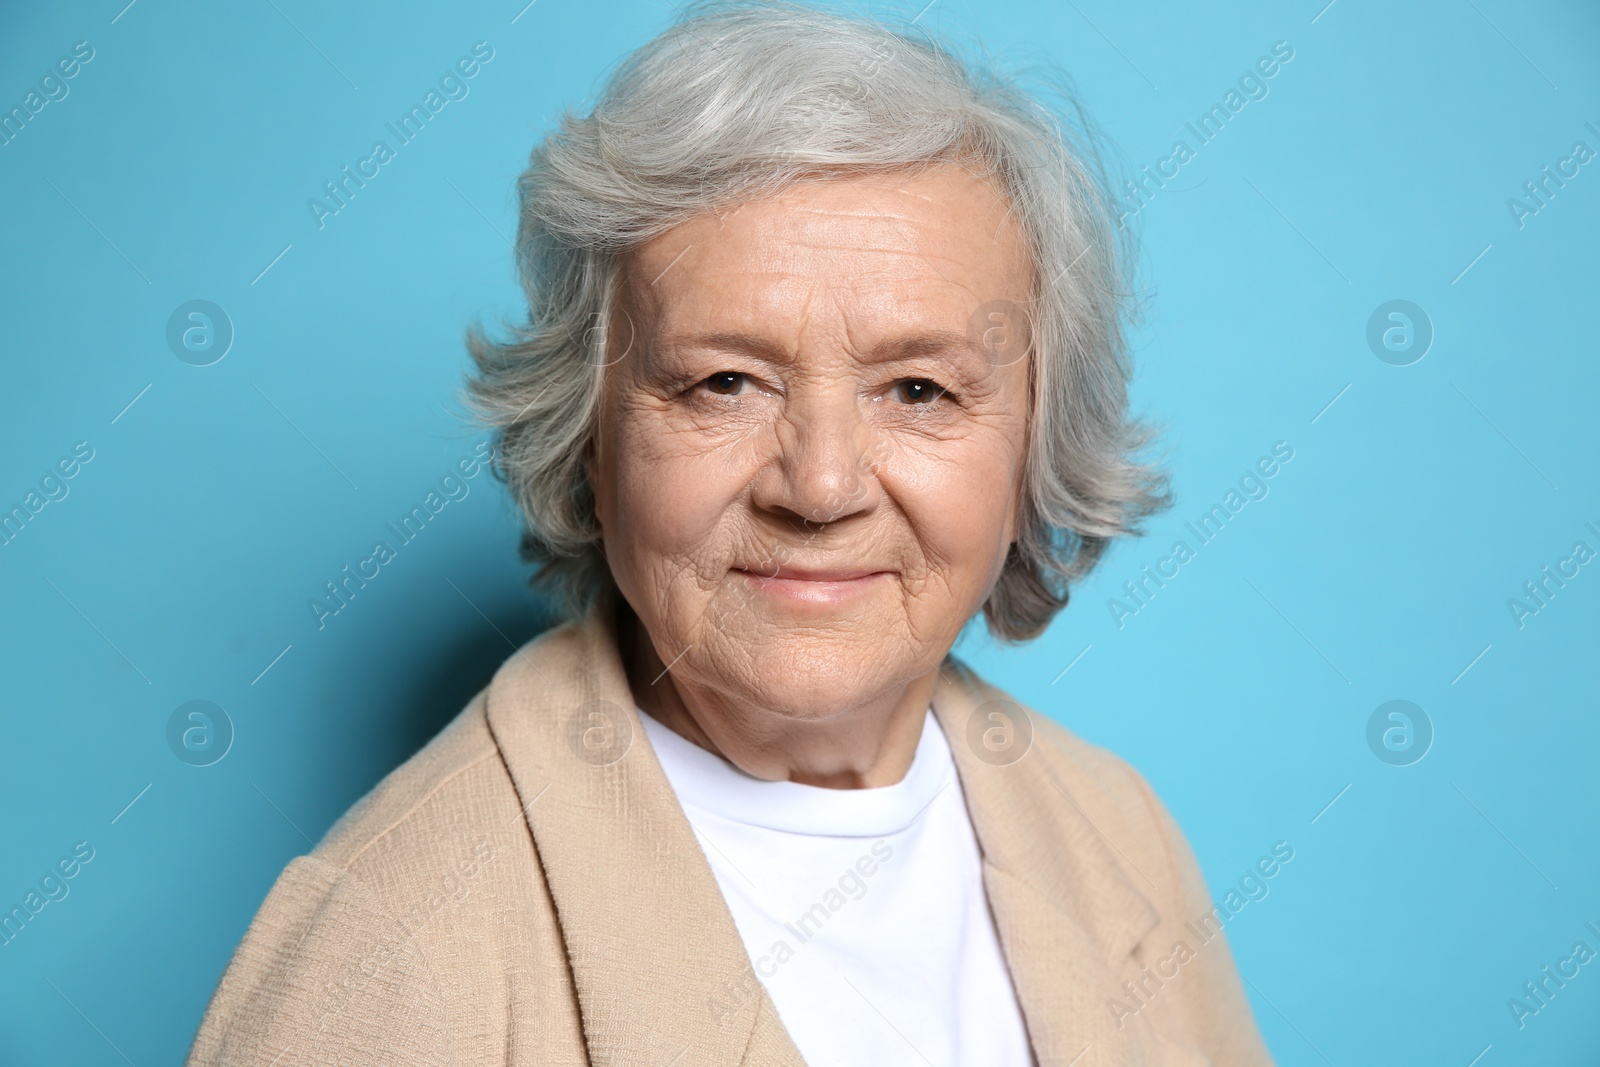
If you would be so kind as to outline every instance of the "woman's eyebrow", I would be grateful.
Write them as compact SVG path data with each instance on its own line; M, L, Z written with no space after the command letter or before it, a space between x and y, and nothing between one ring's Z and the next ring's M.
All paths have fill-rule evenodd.
M977 354L980 350L980 346L975 338L962 333L942 330L932 330L910 335L886 339L877 343L867 353L867 359L876 362L887 362L924 356L955 354L964 355Z
M716 332L665 338L665 347L683 349L716 350L745 355L775 363L790 363L793 355L783 346L765 338L741 332Z
M862 353L863 360L870 363L885 363L928 356L981 354L982 347L977 339L966 334L947 330L930 330L880 340ZM714 350L743 355L777 364L788 364L794 362L794 354L783 345L756 335L740 332L714 332L666 339L665 347L672 349Z

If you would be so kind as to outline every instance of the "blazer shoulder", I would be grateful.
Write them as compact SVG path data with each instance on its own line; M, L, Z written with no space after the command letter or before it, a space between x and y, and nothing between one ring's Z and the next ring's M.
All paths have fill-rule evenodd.
M1144 776L1122 757L1108 749L1085 740L1066 727L972 673L979 699L1007 701L1026 712L1034 733L1030 750L1022 759L1040 759L1059 792L1114 846L1119 858L1134 865L1129 875L1147 888L1152 878L1165 889L1174 890L1169 873L1172 853L1185 847L1181 832Z
M1034 727L1033 747L1023 759L1039 758L1061 793L1114 849L1117 862L1125 866L1125 881L1155 908L1156 923L1136 947L1125 976L1138 981L1139 967L1154 963L1172 944L1195 936L1194 929L1214 930L1207 947L1183 972L1197 976L1183 981L1181 994L1163 997L1159 1011L1170 1017L1166 1023L1210 1056L1210 1062L1270 1067L1272 1060L1262 1042L1218 918L1199 864L1182 830L1146 778L1121 757L1082 738L1032 708L1025 708ZM1004 699L1024 707L993 686L984 686L986 699Z
M1078 784L1092 786L1093 790L1116 801L1119 805L1139 807L1146 805L1152 794L1147 780L1125 759L1108 749L1085 740L1054 720L1029 708L1034 718L1036 741L1046 758L1063 770Z
M291 1046L309 1062L391 1063L420 1066L454 1061L445 1009L446 995L415 938L357 878L313 855L298 857L281 874L233 956L211 1000L187 1061L188 1067L273 1067Z
M1133 873L1139 884L1147 885L1152 877L1169 892L1181 896L1182 888L1168 880L1177 878L1172 855L1188 848L1180 829L1146 778L1129 762L1109 749L1090 743L1045 716L1036 714L1036 742L1074 800L1128 861L1138 865Z
M1159 822L1158 816L1150 807L1154 794L1145 778L1127 761L1110 750L1085 740L1063 725L978 676L968 666L967 673L978 691L979 699L1005 701L1022 709L1027 715L1033 730L1032 753L1043 759L1075 802L1101 806L1110 803L1133 819L1141 814L1151 822Z
M390 773L334 823L311 854L320 861L356 875L379 891L395 878L385 876L386 868L433 859L455 839L483 836L483 831L521 808L486 718L487 689L480 691L452 721L423 748Z
M517 792L486 716L487 690L482 691L425 747L388 775L339 819L310 854L292 859L272 888L231 960L206 1015L189 1064L267 1067L290 1045L303 1062L422 1065L499 1061L507 1055L513 990L530 998L557 1042L570 1036L578 1017L557 921Z

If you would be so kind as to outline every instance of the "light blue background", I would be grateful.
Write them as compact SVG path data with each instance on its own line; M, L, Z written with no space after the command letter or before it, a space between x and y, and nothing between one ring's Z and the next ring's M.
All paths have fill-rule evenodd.
M1296 856L1228 927L1263 1033L1282 1064L1592 1064L1600 1053L1600 963L1591 964L1519 1032L1505 1002L1600 922L1600 731L1595 714L1600 565L1589 565L1520 630L1505 602L1599 524L1595 256L1600 227L1600 163L1589 164L1519 230L1505 202L1579 140L1600 151L1600 16L1593 5L1479 0L1402 6L1361 0L1190 5L937 0L921 21L1016 65L1050 62L1068 70L1129 171L1153 162L1277 40L1295 57L1138 216L1147 316L1136 332L1138 408L1164 426L1179 504L1109 558L1043 640L1012 651L973 638L963 649L993 681L1143 770L1186 828L1217 897L1278 840ZM442 726L543 619L515 556L515 518L500 488L482 476L320 633L305 604L485 436L462 420L463 327L518 312L509 251L515 174L562 108L584 103L607 67L673 17L666 4L539 0L513 21L524 1L329 7L295 0L203 5L113 1L9 6L0 29L0 105L9 110L80 39L96 56L0 155L3 231L0 504L9 509L80 439L96 456L0 555L3 752L0 905L9 908L80 839L96 856L0 955L0 1063L157 1064L181 1058L222 969L275 876L349 805ZM319 232L305 204L480 39L496 52L469 87ZM1119 630L1105 604L1279 440L1296 450L1269 488ZM168 715L191 698L222 704L238 732L227 757L206 769L180 763L164 740ZM1397 297L1423 306L1437 333L1427 357L1406 368L1380 362L1363 339L1370 312ZM1437 730L1430 753L1411 767L1386 766L1366 746L1367 716L1395 697L1420 704ZM237 334L227 358L198 369L167 350L168 315L196 297L225 307Z

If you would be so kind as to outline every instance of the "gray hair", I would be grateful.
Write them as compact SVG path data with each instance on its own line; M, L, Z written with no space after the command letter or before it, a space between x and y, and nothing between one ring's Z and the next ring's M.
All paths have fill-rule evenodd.
M945 161L979 167L1008 199L1033 255L1036 292L1021 313L1030 328L1031 409L1017 538L983 610L991 633L1010 642L1036 637L1068 602L1068 585L1088 573L1114 538L1135 533L1140 520L1169 503L1164 474L1133 459L1152 435L1126 411L1129 367L1122 318L1128 307L1126 235L1108 213L1109 195L1082 117L1068 94L1065 123L1009 81L966 63L923 33L784 2L702 4L622 62L587 116L570 115L535 149L519 183L518 269L531 314L502 344L473 328L466 339L478 373L467 382L467 400L496 436L495 474L505 481L525 517L521 557L540 566L531 582L574 614L611 583L583 462L593 441L621 261L630 250L686 220L823 175L921 167Z

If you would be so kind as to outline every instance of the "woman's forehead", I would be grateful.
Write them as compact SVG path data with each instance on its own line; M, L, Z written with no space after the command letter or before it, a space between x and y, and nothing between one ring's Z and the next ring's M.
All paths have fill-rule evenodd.
M913 172L804 182L775 195L737 205L720 215L693 218L635 250L628 270L632 303L662 330L701 329L708 318L722 322L777 315L797 320L835 315L906 317L965 315L981 303L999 298L1026 299L1033 277L1026 244L1008 204L990 182L958 166L944 165Z

